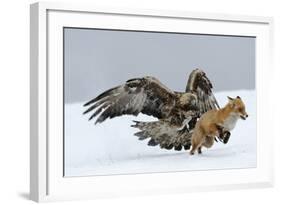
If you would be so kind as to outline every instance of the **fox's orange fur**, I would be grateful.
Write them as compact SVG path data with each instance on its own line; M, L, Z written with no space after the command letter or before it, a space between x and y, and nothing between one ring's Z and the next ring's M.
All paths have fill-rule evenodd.
M219 136L219 132L222 130L226 131L230 131L234 128L237 121L240 118L244 120L248 117L248 115L245 110L245 106L243 102L238 95L235 99L228 97L229 101L222 109L215 110L211 110L203 114L197 122L192 135L192 148L190 154L194 154L197 149L200 155L202 146L209 148L213 145L216 136Z

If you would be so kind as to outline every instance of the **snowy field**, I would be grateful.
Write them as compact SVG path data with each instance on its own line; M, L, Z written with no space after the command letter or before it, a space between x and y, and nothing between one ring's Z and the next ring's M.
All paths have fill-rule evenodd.
M140 114L138 117L130 116L123 116L108 120L101 124L94 125L94 121L88 121L89 115L81 115L85 109L83 106L84 102L65 105L65 177L78 176L101 175L146 173L197 170L246 168L256 167L256 92L252 90L248 91L240 90L214 93L221 107L227 103L227 96L235 97L239 95L245 103L247 113L250 115L246 121L238 120L236 127L232 132L229 142L226 145L220 142L215 143L213 147L209 149L203 148L203 154L199 155L190 156L188 152L183 150L182 151L166 150L162 149L158 146L153 147L147 145L147 141L140 141L133 134L139 130L131 127L132 120L149 121L157 119Z

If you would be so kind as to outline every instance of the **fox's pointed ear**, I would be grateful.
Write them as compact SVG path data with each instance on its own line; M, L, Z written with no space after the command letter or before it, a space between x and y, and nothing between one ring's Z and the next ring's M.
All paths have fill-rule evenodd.
M237 96L237 99L241 99L241 97L239 96Z
M233 101L234 99L228 96L227 97L229 101Z

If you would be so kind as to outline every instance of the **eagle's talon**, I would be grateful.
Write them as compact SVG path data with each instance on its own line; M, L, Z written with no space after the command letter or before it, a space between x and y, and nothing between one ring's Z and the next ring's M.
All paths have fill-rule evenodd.
M186 127L186 129L189 133L189 123L192 118L191 116L190 116L186 118L183 122L181 127L176 130L181 131L185 130Z

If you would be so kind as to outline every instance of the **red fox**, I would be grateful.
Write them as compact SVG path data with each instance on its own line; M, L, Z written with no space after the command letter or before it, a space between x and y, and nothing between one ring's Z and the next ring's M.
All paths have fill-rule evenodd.
M209 148L213 145L216 136L220 136L219 135L221 131L231 131L235 126L238 119L240 118L244 120L248 117L248 115L245 110L245 106L241 98L238 95L235 99L230 97L228 97L229 102L221 109L216 110L214 109L207 112L203 114L197 122L194 129L191 139L192 143L192 148L189 154L193 155L195 153L196 149L200 155L202 152L202 146Z

